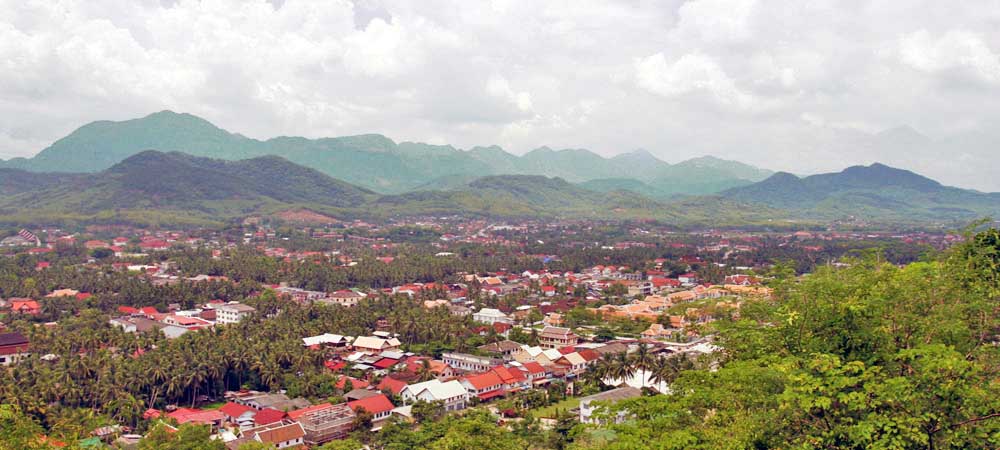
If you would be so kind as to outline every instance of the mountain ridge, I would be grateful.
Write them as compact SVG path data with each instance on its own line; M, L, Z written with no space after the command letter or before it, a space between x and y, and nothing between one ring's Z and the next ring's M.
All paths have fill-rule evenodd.
M139 118L117 121L100 120L83 125L30 158L15 158L0 162L0 166L37 172L99 172L143 150L179 151L198 156L229 160L240 160L270 154L279 155L292 162L319 170L332 177L383 193L402 193L416 188L435 178L451 176L514 174L556 176L575 183L604 178L633 178L645 182L676 176L669 169L671 165L646 152L629 152L607 158L585 149L553 149L544 145L519 157L497 146L477 147L464 150L448 145L435 145L416 142L397 142L381 134L370 134L312 139L294 136L281 136L260 140L225 130L198 116L164 110ZM730 186L734 177L725 169L709 169L700 175ZM702 187L688 193L685 182L666 180L683 194L705 193Z

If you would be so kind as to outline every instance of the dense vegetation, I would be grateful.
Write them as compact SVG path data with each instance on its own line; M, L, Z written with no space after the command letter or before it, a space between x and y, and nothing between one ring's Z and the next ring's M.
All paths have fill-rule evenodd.
M899 267L869 259L853 260L850 269L822 268L804 279L780 278L776 281L777 294L772 300L744 304L739 320L724 325L717 341L725 349L717 370L695 370L682 373L672 385L672 395L647 397L618 404L635 414L633 420L607 427L613 435L583 434L576 444L580 448L660 449L727 448L868 448L895 449L994 448L1000 444L1000 351L997 347L1000 319L997 314L1000 297L1000 233L992 228L936 259Z

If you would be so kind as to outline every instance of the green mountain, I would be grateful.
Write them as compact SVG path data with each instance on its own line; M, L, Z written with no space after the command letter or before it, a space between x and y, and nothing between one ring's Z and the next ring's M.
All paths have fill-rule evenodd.
M944 186L935 181L912 172L875 163L869 166L854 166L837 173L819 174L802 178L786 173L778 173L758 183L725 191L721 196L737 201L760 204L789 211L801 217L832 218L851 216L876 220L888 220L908 222L926 220L946 222L968 220L984 216L997 216L1000 212L1000 194L990 194Z
M173 152L167 153L149 150L134 155L101 172L90 174L31 173L13 169L0 169L0 186L12 186L0 200L0 222L43 224L81 222L192 225L211 225L252 215L268 215L282 217L285 213L305 211L341 219L382 219L390 217L422 215L455 215L495 217L622 219L653 219L681 223L696 221L727 223L762 222L781 213L773 210L741 208L729 199L709 198L697 206L659 201L625 191L601 193L585 189L561 179L534 175L494 175L463 180L446 190L425 190L392 195L380 195L275 156L265 156L236 161L226 161ZM26 175L43 181L31 183Z
M295 205L313 205L342 210L359 207L376 196L373 192L329 177L315 170L300 166L276 156L268 156L238 161L227 161L193 156L176 152L143 151L97 174L69 176L58 174L35 174L64 180L50 183L3 198L0 202L0 214L43 219L75 218L90 219L119 217L123 220L132 220L142 215L168 216L176 223L207 221L241 216L261 211L287 209Z
M261 141L223 130L194 115L162 111L142 118L118 122L102 121L87 124L28 159L20 158L0 162L0 167L39 172L97 172L107 169L133 155L145 150L180 151L193 155L233 161L267 155L277 155L297 164L316 169L334 178L383 193L401 193L419 188L433 180L451 177L477 177L491 175L540 175L578 182L609 178L629 178L653 184L661 195L710 193L756 179L725 165L719 160L712 160L718 167L704 167L696 179L691 179L689 170L670 165L641 150L607 158L583 149L558 150L542 147L519 157L496 147L477 147L464 151L451 146L406 142L397 143L387 137L375 134L317 139L297 137L279 137Z

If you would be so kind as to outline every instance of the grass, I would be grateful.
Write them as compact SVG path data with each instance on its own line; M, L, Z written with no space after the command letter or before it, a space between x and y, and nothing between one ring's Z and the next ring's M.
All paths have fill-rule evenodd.
M579 406L580 401L580 397L570 397L554 404L540 408L531 410L531 412L535 417L542 418L555 418L556 410L568 411Z

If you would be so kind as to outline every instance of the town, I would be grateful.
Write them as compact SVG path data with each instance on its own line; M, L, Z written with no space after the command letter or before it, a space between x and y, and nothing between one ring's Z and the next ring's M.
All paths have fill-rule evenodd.
M928 249L942 248L959 240L955 235L924 233L722 231L682 232L639 223L615 232L593 222L529 222L496 224L447 216L378 225L368 223L301 225L249 219L233 230L150 231L125 227L93 227L75 232L58 229L21 230L2 240L4 273L15 274L1 283L4 333L0 336L0 363L35 375L14 378L36 400L76 395L73 411L89 410L91 429L58 430L51 440L126 447L156 438L158 431L197 428L232 450L255 441L276 447L317 446L343 439L375 444L385 428L414 426L449 415L486 410L502 428L527 423L551 431L567 420L586 425L623 419L606 416L607 406L620 400L670 392L670 383L683 369L716 365L715 321L739 318L742 302L771 298L775 254L787 257L786 270L802 272L872 248L904 264ZM91 378L108 370L141 371L142 383L108 386ZM77 365L89 367L63 385L39 387L41 373ZM125 390L127 402L96 396L107 388ZM196 349L226 343L210 357ZM19 398L25 411L34 411L30 398Z

